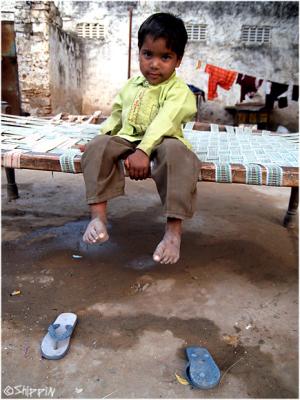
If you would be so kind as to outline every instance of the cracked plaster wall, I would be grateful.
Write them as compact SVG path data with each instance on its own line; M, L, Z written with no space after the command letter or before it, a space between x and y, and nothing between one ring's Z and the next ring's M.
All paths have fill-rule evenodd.
M76 31L76 24L80 22L99 22L105 25L106 35L104 40L82 39L83 57L83 111L87 113L99 108L108 115L114 97L127 79L129 19L128 7L133 6L131 75L139 74L137 43L137 34L140 24L150 15L155 12L168 11L180 16L186 22L207 24L207 43L191 42L187 44L185 55L177 74L186 81L207 91L208 75L195 67L198 59L222 67L277 82L298 84L298 2L292 2L169 2L163 1L103 2L56 1L62 17L64 30ZM219 96L216 100L203 103L201 110L201 118L216 122L232 122L232 117L224 110L224 106L229 106L239 102L240 86L235 84L229 92L219 88ZM250 46L240 43L241 28L243 24L256 25L268 25L272 27L272 38L270 44ZM288 108L280 110L275 107L271 117L274 127L280 123L291 129L298 129L298 103L290 101ZM261 93L264 102L264 93Z
M82 64L79 45L73 37L61 30L62 23L58 11L53 2L32 2L16 1L15 6L15 28L19 81L22 111L34 115L48 115L66 111L73 113L80 113L82 101L80 86L82 70Z
M82 113L90 113L98 109L102 110L106 116L110 112L113 99L127 79L129 18L128 13L129 6L133 6L131 76L139 74L137 43L137 34L140 24L153 12L168 11L180 16L187 23L202 23L207 25L207 39L206 43L192 42L187 43L185 55L178 73L185 81L199 87L207 92L208 75L202 71L196 70L197 59L228 69L233 69L241 72L277 82L298 84L298 44L299 40L298 17L298 2L187 2L147 1L143 0L127 2L115 1L64 1L58 0L54 2L60 12L56 16L62 23L62 28L80 44L81 57L66 51L66 45L56 44L61 23L52 23L43 42L50 41L50 53L46 54L42 44L39 39L37 32L31 37L32 43L28 40L18 54L19 64L30 64L31 50L42 55L37 59L40 69L47 63L52 69L47 80L47 71L38 73L35 69L29 74L32 78L26 84L22 82L22 73L20 83L24 88L22 95L24 105L28 104L27 88L33 82L37 82L52 94L54 87L62 84L61 77L65 74L69 75L64 81L67 89L51 96L56 102L54 110L67 111L66 104L71 107L71 98L78 104L82 95L81 108ZM232 117L223 107L239 103L240 86L235 84L229 92L219 88L219 97L213 101L209 101L201 105L201 119L219 123L233 123ZM241 26L245 24L254 25L267 25L272 27L272 38L270 44L250 46L240 43ZM290 101L288 107L280 110L276 105L270 117L274 129L279 123L287 126L291 130L298 129L298 103ZM80 38L76 37L76 25L80 22L96 22L103 23L105 27L105 40ZM26 29L30 28L32 21L28 20L19 36L26 36ZM70 95L66 102L59 102L61 95L65 96ZM17 27L23 15L18 16ZM60 63L55 60L60 53ZM32 27L40 25L33 23ZM261 92L263 101L265 95ZM24 13L23 18L28 18Z

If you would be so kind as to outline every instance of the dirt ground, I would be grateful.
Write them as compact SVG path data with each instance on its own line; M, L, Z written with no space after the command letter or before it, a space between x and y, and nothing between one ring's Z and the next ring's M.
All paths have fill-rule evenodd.
M153 181L137 182L127 180L127 195L110 201L109 224L110 241L102 245L89 246L82 243L81 237L88 220L82 175L26 171L16 171L20 199L7 203L5 187L6 179L2 174L2 398L28 397L29 389L54 389L54 398L298 398L298 229L287 230L281 225L288 203L290 189L205 183L198 183L198 203L196 216L184 224L181 259L176 265L160 265L152 261L152 253L163 233L164 219ZM196 390L177 381L175 373L183 377L186 363L185 348L191 345L204 346L209 350L222 372L220 384L216 388L206 391ZM79 318L67 357L57 361L43 360L40 355L40 343L49 325L60 312L74 311ZM50 392L40 393L40 397L51 397ZM22 294L10 296L14 290L20 290Z

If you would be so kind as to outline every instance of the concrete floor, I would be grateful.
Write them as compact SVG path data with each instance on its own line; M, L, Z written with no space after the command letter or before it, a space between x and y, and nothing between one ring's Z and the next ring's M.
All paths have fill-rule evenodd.
M82 243L81 237L88 220L88 210L85 204L83 179L81 175L26 171L16 171L21 199L7 204L5 189L2 193L2 397L26 397L25 389L56 389L53 398L298 398L298 229L287 230L281 225L289 199L289 189L204 183L198 185L198 205L195 217L185 223L181 260L175 265L162 265L153 263L151 255L163 232L163 221L159 199L152 181L138 182L127 181L127 196L113 200L109 206L110 242L92 247ZM222 380L216 388L208 391L195 390L178 382L175 373L183 377L186 360L184 350L189 345L206 346L222 371ZM71 341L70 351L63 360L56 361L41 359L39 346L49 324L60 312L77 312L79 321ZM21 291L21 295L9 296L16 289ZM3 391L9 385L14 395ZM72 258L73 254L83 255L81 259ZM16 386L24 393L18 395Z

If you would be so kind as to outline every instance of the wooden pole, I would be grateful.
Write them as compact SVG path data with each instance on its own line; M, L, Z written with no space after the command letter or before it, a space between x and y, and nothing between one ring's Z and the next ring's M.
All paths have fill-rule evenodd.
M131 51L132 33L132 21L133 7L129 7L128 12L129 10L129 36L128 53L128 79L130 78L131 74Z
M284 219L283 225L288 228L292 228L296 226L297 220L297 213L299 198L299 188L297 187L291 187L291 191L288 209Z

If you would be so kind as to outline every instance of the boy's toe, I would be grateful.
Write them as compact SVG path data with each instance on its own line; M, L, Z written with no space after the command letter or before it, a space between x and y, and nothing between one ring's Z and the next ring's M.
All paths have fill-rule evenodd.
M153 257L154 261L162 263L163 256L164 254L163 247L159 244L156 249L153 255Z
M163 264L167 264L168 262L168 256L164 255L161 259L161 263Z
M90 244L91 243L89 238L86 234L84 237L83 235L83 241L86 243Z

